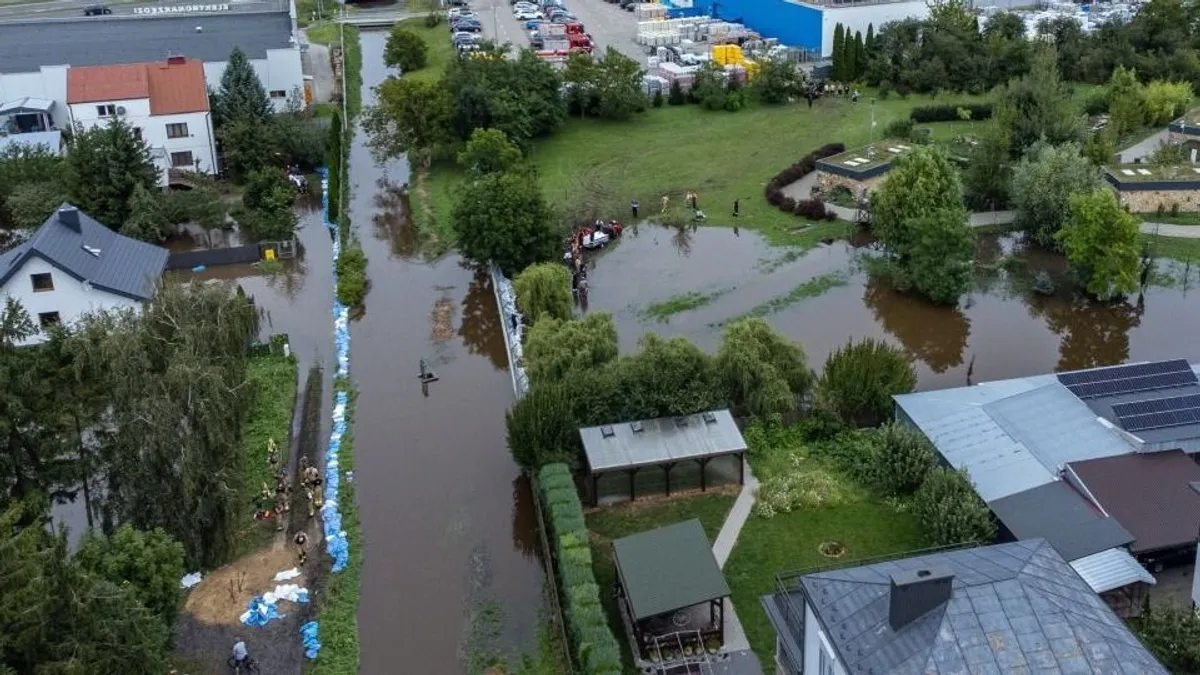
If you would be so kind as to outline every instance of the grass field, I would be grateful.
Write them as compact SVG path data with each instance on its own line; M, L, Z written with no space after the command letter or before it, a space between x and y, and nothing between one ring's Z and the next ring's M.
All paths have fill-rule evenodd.
M1200 239L1189 239L1141 234L1140 236L1142 241L1152 247L1156 256L1162 258L1169 258L1183 263L1200 262Z
M700 207L708 213L708 225L745 227L761 231L772 244L810 246L824 238L843 235L845 223L821 223L808 226L802 219L775 209L764 200L765 184L779 171L826 142L843 142L850 148L870 141L871 105L865 100L825 99L810 110L805 104L774 106L753 105L739 112L709 111L693 105L653 108L625 123L572 119L552 137L539 141L531 154L547 198L560 208L573 206L584 200L599 207L605 217L626 218L630 200L638 199L644 215L654 211L665 193L677 204L688 190L698 192ZM449 225L454 198L462 183L462 173L448 161L435 164L428 177L429 216L418 220L429 236L447 244L453 240ZM895 119L906 118L913 107L931 103L930 98L914 96L904 99L894 97L875 103L875 118L880 129ZM740 199L740 219L729 217L735 199ZM938 101L975 102L982 98L963 96Z
M273 439L279 452L280 461L286 466L289 451L293 412L297 394L297 366L294 358L277 355L264 355L251 358L247 370L247 384L255 391L242 432L242 441L245 478L242 494L242 509L247 527L238 538L238 555L259 548L274 536L274 522L252 520L261 487L266 484L273 492L275 481L273 472L268 462L268 441Z
M614 594L616 575L611 553L611 540L693 518L699 519L710 541L715 539L736 497L732 492L712 492L662 499L650 499L595 509L585 515L590 534L593 565L602 600L614 633L621 644L626 673L636 673L628 647L628 640L619 615Z
M1155 212L1149 212L1147 213L1135 213L1134 215L1144 222L1148 222L1170 224L1196 226L1200 226L1200 213L1186 212L1182 212L1175 214L1168 213L1159 214Z

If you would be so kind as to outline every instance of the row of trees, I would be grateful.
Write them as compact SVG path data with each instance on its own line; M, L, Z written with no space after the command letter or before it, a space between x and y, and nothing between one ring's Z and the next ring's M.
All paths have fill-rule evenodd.
M832 52L831 57L832 79L837 82L851 82L857 80L864 75L870 58L875 49L874 25L869 23L865 39L861 31L857 31L851 36L849 29L838 23L835 28L832 40Z
M909 19L883 24L875 40L864 40L866 65L860 68L863 79L870 85L907 92L936 92L944 90L981 93L1030 71L1033 44L1025 38L1024 20L1016 14L1004 12L989 17L982 28L964 0L940 0L932 5L928 19ZM1071 82L1106 83L1118 67L1135 70L1145 83L1156 79L1200 85L1200 36L1194 32L1200 10L1180 0L1150 0L1130 21L1112 21L1087 34L1072 16L1043 20L1037 27L1038 33L1057 48L1057 61L1065 78ZM839 62L859 64L857 50L848 55L843 43L853 41L844 37L841 50L835 39L835 73Z
M35 347L17 347L37 329L16 300L6 302L0 323L0 493L0 620L6 626L0 642L0 671L74 673L163 673L173 623L181 602L179 580L185 569L212 568L230 560L242 506L241 430L249 393L244 386L249 347L257 334L259 314L252 301L227 285L163 285L141 313L117 311L89 316L73 328L55 327L48 341ZM82 499L91 531L73 556L68 554L65 532L53 533L49 527L49 499Z

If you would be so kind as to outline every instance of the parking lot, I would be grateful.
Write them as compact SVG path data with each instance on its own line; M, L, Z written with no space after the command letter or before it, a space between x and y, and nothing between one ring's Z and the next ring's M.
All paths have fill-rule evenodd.
M600 0L563 0L566 10L575 16L594 40L596 54L600 56L609 45L644 64L648 53L647 48L638 45L635 40L637 21L633 12L624 11L616 4L610 4ZM508 0L474 0L471 4L472 10L478 15L485 37L500 43L510 42L516 48L529 48L528 32L524 27L524 21L515 20Z

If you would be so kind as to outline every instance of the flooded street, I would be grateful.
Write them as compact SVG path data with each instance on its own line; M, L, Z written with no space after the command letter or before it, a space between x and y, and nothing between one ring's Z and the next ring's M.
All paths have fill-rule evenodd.
M352 324L351 371L359 392L355 425L358 496L365 556L358 621L361 644L361 673L463 673L460 655L470 607L493 600L504 612L504 644L525 648L533 642L542 591L532 507L505 444L504 414L514 399L493 292L487 277L462 266L453 254L429 263L413 256L412 238L392 189L380 179L401 183L408 180L404 164L375 165L361 130L355 136L349 171L353 189L350 217L367 256L370 287L364 315ZM363 32L364 103L369 106L375 96L369 89L388 75L381 62L386 33ZM439 377L424 396L417 376L423 358Z
M803 345L811 363L818 370L828 354L851 338L878 337L903 347L917 359L920 390L951 387L977 382L1138 360L1180 358L1200 361L1200 293L1197 268L1190 269L1187 289L1181 283L1183 268L1164 260L1140 306L1135 295L1126 303L1099 304L1072 293L1063 258L1039 251L1025 251L1014 238L989 235L979 238L975 287L957 307L935 307L917 298L897 293L859 270L860 251L843 242L822 246L801 256L767 246L754 232L715 228L679 231L657 226L643 226L597 256L589 280L589 311L613 312L624 352L635 348L638 336L647 331L686 336L707 350L714 351L720 341L720 324L756 308L775 307L764 316L774 326ZM659 320L645 316L646 306L691 292L713 297L706 305ZM1044 269L1058 285L1052 297L1029 291L1033 275ZM815 296L786 299L793 289L815 279L833 286Z

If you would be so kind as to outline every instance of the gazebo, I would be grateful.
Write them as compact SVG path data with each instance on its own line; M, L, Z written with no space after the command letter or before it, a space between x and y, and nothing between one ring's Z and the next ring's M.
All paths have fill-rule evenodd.
M638 657L651 658L654 650L678 650L680 657L702 653L715 644L724 645L724 599L731 594L700 522L694 519L614 540L612 544L618 583L618 603L637 645ZM663 661L668 660L667 655L659 654Z
M708 487L707 467L713 460L722 457L733 457L736 463L738 484L744 483L744 457L747 445L730 411L723 409L685 416L660 418L623 423L580 428L579 432L583 447L592 506L599 505L601 476L623 473L628 477L628 493L631 501L637 497L636 480L640 470L647 469L661 469L665 484L665 494L670 497L672 486L672 470L681 464L695 462L699 469L699 486L702 492Z

